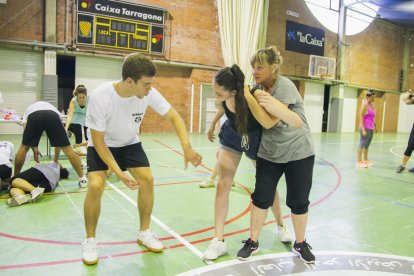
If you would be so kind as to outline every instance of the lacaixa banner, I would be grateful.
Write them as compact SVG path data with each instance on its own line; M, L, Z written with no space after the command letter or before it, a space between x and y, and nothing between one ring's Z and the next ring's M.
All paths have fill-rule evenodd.
M311 55L315 55L324 56L325 34L324 30L313 27L295 22L287 20L286 23L285 49L286 50L306 54Z

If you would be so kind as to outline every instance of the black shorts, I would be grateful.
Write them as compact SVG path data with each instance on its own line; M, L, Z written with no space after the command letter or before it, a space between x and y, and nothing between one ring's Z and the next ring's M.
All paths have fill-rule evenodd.
M74 133L75 137L75 143L78 144L82 143L83 139L82 138L82 129L83 127L83 131L84 135L86 141L88 141L87 134L87 128L86 126L82 127L82 126L78 124L70 124L68 128L68 132L69 131L73 133Z
M34 168L29 168L29 169L22 172L14 176L10 181L11 186L13 187L13 181L17 178L23 179L25 180L35 187L41 187L45 189L45 192L52 192L52 188L48 180L42 172ZM30 192L25 192L28 193Z
M247 149L241 146L242 140L239 134L232 127L229 120L226 120L223 124L220 130L219 136L222 147L223 148L233 152L241 154L244 152L249 159L256 160L257 158L257 154L260 144L262 132L262 128L261 127L254 131L248 133L249 141L249 145Z
M41 110L32 113L29 115L27 121L23 134L22 144L26 146L33 147L37 147L39 143L42 133L45 131L52 147L63 147L70 146L70 142L68 138L64 127L58 114L53 111L49 110Z
M0 180L4 180L3 181L11 177L12 173L12 168L8 167L9 166L2 164L4 165L0 165Z
M150 167L148 159L142 147L141 141L138 143L122 147L109 147L109 151L110 150L115 160L123 172L128 168ZM108 169L108 167L103 161L98 154L94 147L88 147L87 152L87 162L88 172L99 171L104 171Z

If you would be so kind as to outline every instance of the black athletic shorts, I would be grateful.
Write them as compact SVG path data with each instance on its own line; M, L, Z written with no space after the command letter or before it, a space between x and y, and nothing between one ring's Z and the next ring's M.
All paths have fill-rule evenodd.
M8 167L9 166L2 164L4 165L0 165L0 180L5 180L11 177L12 173L12 168Z
M14 176L10 181L11 186L13 187L13 181L17 178L23 179L25 180L35 187L40 187L45 188L45 192L52 192L52 188L48 180L42 172L32 167ZM25 192L28 193L30 192Z
M123 172L128 168L150 167L150 165L147 157L142 147L141 142L123 147L108 147L114 157L115 160ZM87 154L87 160L88 172L108 170L108 167L103 161L98 154L94 147L88 147Z
M41 110L32 113L29 115L27 121L23 134L22 144L26 146L37 147L39 143L42 133L45 131L52 147L63 147L70 146L70 142L68 138L64 127L58 114L53 111L49 110Z

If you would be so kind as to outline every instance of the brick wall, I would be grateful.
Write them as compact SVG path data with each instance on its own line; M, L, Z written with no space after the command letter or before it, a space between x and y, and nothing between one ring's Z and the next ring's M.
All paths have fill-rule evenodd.
M162 0L148 1L129 1L145 5L154 6L166 9L169 14L166 21L165 28L166 36L164 57L154 56L154 59L213 66L220 66L224 64L221 54L220 36L218 27L217 10L213 0ZM193 129L198 132L199 112L199 88L201 83L210 83L215 71L171 66L167 65L158 65L158 72L154 86L161 92L183 118L189 128L191 105L191 85L195 85L194 113L195 117ZM12 0L6 5L2 5L0 9L0 26L10 20L0 31L0 39L13 39L30 41L34 40L42 41L43 31L43 0L34 1L28 8L28 1L22 0ZM75 20L76 12L76 1L57 0L57 10L56 21L57 29L56 40L58 44L66 43L71 46L77 46L78 50L67 50L65 54L76 54L80 52L89 52L102 54L119 55L129 53L116 50L86 48L76 44ZM142 132L170 132L174 129L169 123L153 111L149 110L142 125ZM15 19L9 20L15 15Z
M0 39L10 39L30 41L43 41L43 1L41 0L30 1L24 0L12 0L14 1L9 1L5 4L0 5Z

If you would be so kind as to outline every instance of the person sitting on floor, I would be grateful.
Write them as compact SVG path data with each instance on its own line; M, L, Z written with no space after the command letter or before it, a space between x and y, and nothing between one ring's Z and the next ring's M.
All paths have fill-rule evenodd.
M10 181L11 188L10 193L11 197L6 203L11 207L19 206L25 203L38 201L44 192L53 192L55 189L60 179L68 179L69 173L67 169L62 167L58 162L52 162L47 164L36 164L32 167L14 176Z
M0 182L1 186L0 187L0 191L1 191L3 187L7 187L8 185L6 184L7 180L11 178L12 172L12 164L14 157L14 146L11 142L7 141L0 141Z

